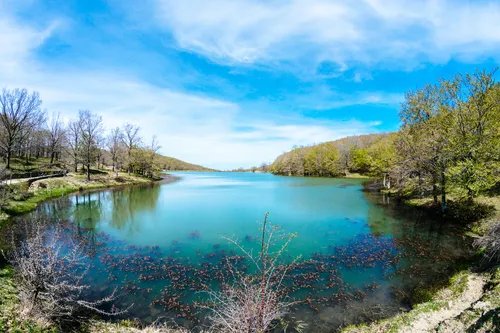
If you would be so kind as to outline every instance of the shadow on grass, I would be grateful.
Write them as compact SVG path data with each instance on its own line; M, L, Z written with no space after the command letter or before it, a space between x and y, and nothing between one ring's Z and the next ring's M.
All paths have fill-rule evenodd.
M492 216L495 211L495 207L487 204L475 202L468 200L448 200L446 210L444 213L440 203L435 204L433 201L429 201L421 205L415 205L416 208L421 209L433 216L447 222L451 222L465 225L466 224L473 222Z

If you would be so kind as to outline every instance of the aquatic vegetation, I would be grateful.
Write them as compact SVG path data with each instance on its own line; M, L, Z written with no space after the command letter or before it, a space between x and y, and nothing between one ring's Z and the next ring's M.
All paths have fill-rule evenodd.
M189 238L193 239L197 239L200 238L200 234L199 231L195 230L196 231L192 231L189 235Z

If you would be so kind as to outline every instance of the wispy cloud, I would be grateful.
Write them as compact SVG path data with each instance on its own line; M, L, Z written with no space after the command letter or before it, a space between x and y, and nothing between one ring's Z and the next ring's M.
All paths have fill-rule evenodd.
M333 62L337 65L336 72L341 73L348 68L357 67L400 69L411 69L424 62L443 64L453 58L471 60L482 58L486 54L500 60L500 3L496 1L436 0L419 1L409 0L369 0L351 1L329 0L253 1L249 0L229 1L215 0L211 1L197 0L186 1L166 0L157 0L157 21L172 34L181 48L202 54L211 59L225 64L277 66L286 67L293 71L314 72L323 63ZM362 79L358 75L355 80Z
M180 90L176 91L146 82L135 77L105 70L91 70L67 63L60 67L43 63L36 56L36 51L48 39L58 32L57 20L38 27L18 23L15 17L0 14L0 35L4 46L0 49L0 87L23 87L40 92L46 108L50 111L61 112L66 119L75 117L78 109L89 109L102 115L108 128L130 122L140 126L145 140L149 140L153 134L157 134L163 147L162 152L171 156L217 168L228 168L253 165L265 161L271 161L281 152L290 149L293 145L327 141L343 136L374 131L379 124L375 122L317 120L291 115L286 120L270 115L263 117L248 115L246 110L236 103Z
M346 93L341 91L336 91L326 86L320 86L303 93L289 97L289 102L296 107L294 108L309 110L321 110L336 109L351 106L369 105L388 106L397 108L404 99L404 94L400 93L393 93L381 91L363 91Z

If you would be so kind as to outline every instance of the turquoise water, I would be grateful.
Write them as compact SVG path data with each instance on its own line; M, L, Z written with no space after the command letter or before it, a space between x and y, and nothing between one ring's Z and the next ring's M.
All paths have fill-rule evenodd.
M134 303L129 315L149 323L163 317L188 327L199 326L203 324L203 316L192 303L203 300L202 290L208 286L215 288L223 280L225 257L242 254L220 236L224 235L239 240L244 247L256 249L260 223L265 212L270 212L269 220L286 232L297 233L282 261L289 261L300 256L298 264L287 279L287 285L296 287L288 294L297 300L309 299L308 303L294 306L290 317L309 323L307 332L329 332L343 325L385 317L408 306L408 296L412 288L446 272L449 266L463 255L464 244L453 232L413 210L399 206L378 193L364 192L362 180L285 177L255 173L173 173L181 179L175 183L80 194L46 203L28 218L43 214L66 225L71 235L85 240L89 257L93 265L90 278L93 293L98 297L118 286L123 292L119 303L124 307ZM179 308L185 305L191 308L186 314L179 318ZM165 305L168 299L178 299L178 305Z

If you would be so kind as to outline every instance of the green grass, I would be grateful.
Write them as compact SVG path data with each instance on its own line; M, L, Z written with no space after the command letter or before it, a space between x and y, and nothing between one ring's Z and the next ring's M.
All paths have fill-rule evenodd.
M62 188L57 188L50 190L40 190L33 193L33 196L29 197L25 200L11 200L7 206L2 210L11 216L21 215L29 212L35 210L39 203L46 201L50 199L56 198L75 192L79 190L79 188L71 187L64 187Z
M417 198L407 199L402 201L407 205L424 210L430 214L438 216L440 219L458 223L464 225L475 222L498 215L499 211L493 203L500 199L500 197L494 198L489 198L489 200L485 200L484 198L477 198L471 202L467 200L458 200L451 197L447 200L447 208L444 214L442 212L440 200L436 205L432 198L426 197L424 198Z
M55 333L58 331L54 328L46 328L42 327L36 323L19 319L18 310L17 308L18 304L17 296L13 278L13 271L11 267L7 267L0 269L0 332L31 333Z
M6 332L8 327L9 322L13 313L16 300L16 292L12 278L12 269L9 267L7 268L0 269L0 332Z
M23 173L35 171L50 171L61 170L62 168L61 164L55 160L51 168L50 163L50 158L46 158L30 159L27 163L26 159L14 157L15 158L11 158L11 163L10 167L11 172L15 174L19 173Z
M344 178L353 179L368 179L372 178L372 177L365 175L357 173L349 173L349 174L344 177Z
M86 182L86 176L82 174L70 174L69 176L58 178L53 178L46 182L42 181L47 187L38 189L34 191L30 191L24 183L14 185L10 188L13 192L9 201L2 209L1 213L8 214L3 218L10 216L15 216L24 214L34 210L41 203L48 200L60 197L82 190L90 190L124 186L138 184L142 184L157 180L137 175L130 175L134 178L123 178L121 177L109 179L96 179ZM71 180L72 179L84 182L79 186L75 186ZM106 172L100 171L100 175L106 175ZM120 178L122 181L115 181Z

